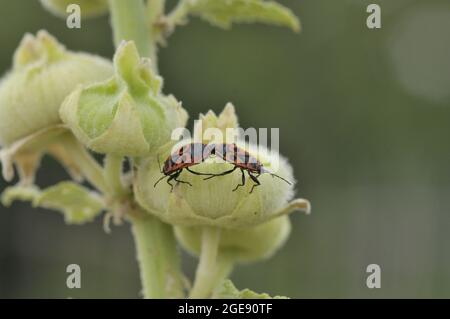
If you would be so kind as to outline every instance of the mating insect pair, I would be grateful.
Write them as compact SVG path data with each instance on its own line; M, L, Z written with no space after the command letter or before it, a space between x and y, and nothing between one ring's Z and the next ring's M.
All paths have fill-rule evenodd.
M178 183L183 183L192 186L189 182L183 181L178 178L184 169L195 175L207 176L205 180L220 176L224 176L232 173L236 170L240 168L242 179L241 183L236 186L232 191L236 191L239 187L244 186L246 181L245 171L254 183L251 189L250 193L252 193L255 187L260 185L258 178L261 174L267 173L282 180L291 185L290 182L283 178L266 170L260 162L246 151L235 144L213 144L191 143L183 146L170 155L165 162L161 173L165 174L154 184L154 188L162 179L167 178L167 182L173 191L173 185L171 181L175 181ZM218 174L201 173L191 170L190 167L201 163L211 156L217 156L226 162L233 164L233 168Z

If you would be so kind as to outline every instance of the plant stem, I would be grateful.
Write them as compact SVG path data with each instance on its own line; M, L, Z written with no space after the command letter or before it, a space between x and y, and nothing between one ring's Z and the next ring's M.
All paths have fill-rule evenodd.
M180 262L176 248L176 244L171 226L144 212L143 216L132 218L132 229L134 237L136 243L137 257L139 265L144 298L183 298L183 283L181 275L177 268Z
M178 25L180 25L184 23L188 14L189 4L187 1L179 1L175 8L168 14L167 19L168 22L172 30Z
M147 213L140 211L136 212L131 209L129 213L135 242L143 289L144 298L183 298L182 274L180 268L180 263L172 227ZM154 71L157 72L156 44L150 29L158 15L149 13L145 8L143 0L109 0L111 16L111 22L116 47L124 40L130 40L134 41L141 57L150 57L153 64ZM122 164L121 160L112 156L106 160L106 174L108 182L116 187L120 186L119 168Z
M102 168L98 163L92 156L86 148L71 135L67 135L63 144L66 151L75 164L76 163L84 178L92 184L96 188L103 193L106 194L110 191L104 177Z
M229 256L225 254L219 254L217 258L217 264L216 268L215 275L213 282L215 285L213 289L225 279L228 278L234 266L234 259Z
M122 177L122 169L123 157L110 154L105 155L105 161L104 174L106 182L108 185L113 196L120 198L124 196L127 192L123 184Z
M190 298L207 298L211 295L212 291L215 286L217 278L216 276L217 272L217 258L220 239L220 229L216 227L209 227L205 226L202 231L201 248L200 258L193 287L190 293Z
M156 43L152 40L147 18L145 14L146 9L142 0L109 0L111 19L111 24L113 28L114 40L116 47L124 40L130 40L134 41L141 56L150 57L155 67L157 63L156 58Z
M156 22L156 19L158 19L164 14L165 6L165 0L151 0L147 2L148 19L152 22Z

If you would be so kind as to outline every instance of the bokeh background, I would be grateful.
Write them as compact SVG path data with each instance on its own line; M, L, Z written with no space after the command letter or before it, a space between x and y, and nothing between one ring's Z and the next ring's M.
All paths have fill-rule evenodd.
M238 287L299 298L396 297L450 297L450 119L450 2L446 0L413 1L315 0L280 1L292 9L302 20L303 32L295 34L286 29L260 25L235 25L231 31L218 30L194 18L188 26L179 28L160 52L160 68L165 80L165 92L176 94L194 119L198 113L212 109L219 112L229 100L235 104L243 127L281 128L281 152L290 159L299 182L297 195L311 200L313 208L312 216L292 215L293 232L285 247L272 259L261 263L238 267L231 277ZM103 233L101 218L86 226L66 226L60 213L32 209L28 204L18 203L9 208L0 207L0 298L68 298L134 298L139 296L140 284L129 224L113 228L112 235ZM113 49L107 17L82 22L81 30L67 30L65 23L42 9L38 1L20 0L0 0L0 70L2 74L10 68L12 55L23 34L45 28L73 50L85 50L112 57ZM46 186L67 178L62 168L50 158L46 158L38 174L38 184ZM374 1L382 8L382 29L370 31L366 26L366 6ZM66 265L78 263L82 269L82 289L69 290L66 286ZM367 264L378 263L382 270L382 288L369 290L365 285ZM183 254L184 269L190 276L194 273L195 259ZM7 186L0 181L0 190Z

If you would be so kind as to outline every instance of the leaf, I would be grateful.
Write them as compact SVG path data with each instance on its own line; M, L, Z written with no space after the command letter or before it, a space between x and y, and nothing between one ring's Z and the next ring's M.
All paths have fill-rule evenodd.
M187 10L190 14L198 16L214 25L225 29L230 28L233 22L242 23L249 23L258 22L288 27L297 32L300 31L300 23L298 19L289 8L284 7L284 6L273 1L255 0L184 0L187 6Z
M11 181L14 177L14 171L13 164L16 160L16 163L19 167L19 171L21 170L25 173L26 177L32 180L34 177L34 172L40 159L40 152L56 138L67 130L67 128L60 124L48 127L20 139L8 146L1 149L0 152L0 159L2 166L2 172L3 178L7 181ZM17 163L16 158L21 155L21 159ZM22 167L24 163L26 167Z
M53 14L59 17L66 19L70 12L66 12L69 5L74 4L79 5L81 13L83 18L90 18L94 17L99 16L107 12L108 8L108 4L107 0L40 0L43 7Z
M219 299L288 299L288 297L280 296L271 297L266 293L257 293L249 289L245 289L240 291L235 287L231 280L225 280L222 285L217 288L213 296L214 298Z
M80 224L91 221L101 212L104 207L104 205L99 195L77 184L70 182L62 182L46 189L33 199L33 206L34 206L61 211L64 214L66 223L71 224Z
M13 202L18 200L21 201L28 201L32 202L36 198L39 196L40 192L38 188L30 186L25 187L23 186L13 186L5 189L1 196L1 203L6 207L10 207Z

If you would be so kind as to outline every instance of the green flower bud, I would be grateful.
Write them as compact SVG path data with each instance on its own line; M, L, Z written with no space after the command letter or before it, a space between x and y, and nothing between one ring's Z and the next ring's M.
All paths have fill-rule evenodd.
M146 209L168 223L185 226L214 226L226 228L235 228L252 226L260 224L298 209L309 212L309 201L299 199L291 202L294 194L293 186L294 182L291 166L281 156L262 147L246 147L241 143L237 142L238 146L245 149L262 163L267 170L282 177L291 183L284 181L269 174L263 174L257 178L261 184L250 193L254 183L244 170L246 178L245 186L232 190L242 182L242 174L240 170L236 170L232 173L224 176L218 176L208 180L204 180L204 176L195 175L184 169L178 179L191 184L179 183L171 192L171 188L167 183L161 182L154 188L155 183L161 176L157 158L153 157L142 160L137 166L134 187L137 201ZM203 162L190 168L195 171L207 174L218 174L233 169L233 164L224 162L215 157L210 157ZM207 116L208 120L204 120L203 127L210 127L211 123L236 123L234 112L230 112L230 106L218 118L212 113ZM159 159L163 161L170 156L170 151L161 149Z
M204 114L200 114L199 121L196 121L194 127L194 139L198 139L199 135L201 138L201 142L206 144L211 143L223 143L224 140L227 143L232 143L236 142L239 135L238 127L239 127L238 121L233 104L228 102L227 104L219 116L218 116L211 110ZM212 129L212 135L207 131ZM215 134L215 132L219 133L221 134Z
M23 153L26 145L28 156L20 162L28 162L31 157L36 155L36 150L42 150L47 142L48 136L47 131L51 131L52 137L55 130L62 131L56 127L62 123L59 116L59 108L65 97L78 85L103 80L112 75L112 65L108 60L89 54L68 51L49 34L43 30L38 32L36 37L26 33L14 55L12 70L0 81L0 144L3 148L1 155L5 178L10 179L12 175L9 162L19 153ZM30 144L33 144L33 150L29 149ZM30 163L26 163L29 168Z
M113 73L110 63L105 59L85 53L74 53L67 50L45 31L39 31L36 38L29 34L25 35L14 55L13 69L3 79L0 84L0 145L8 145L17 140L47 127L61 122L58 113L61 104L65 97L80 83L87 83L105 79Z
M239 229L223 229L220 234L220 241L218 251L219 255L226 256L234 261L241 262L252 262L262 259L269 258L284 244L288 237L291 229L291 225L288 216L283 216L256 226ZM174 228L176 236L181 245L189 252L197 256L201 254L201 240L202 234L201 227L188 227L178 226Z
M161 92L162 79L153 73L149 59L140 57L133 41L121 43L114 57L115 75L104 82L84 87L80 86L66 98L60 110L61 118L71 129L78 139L91 149L100 153L111 153L123 156L143 156L155 150L170 140L172 130L180 126L184 126L187 119L187 114L178 101L172 96L164 96Z
M87 18L91 17L95 17L103 14L108 12L108 0L40 0L42 5L49 11L55 15L61 17L66 17L68 13L67 12L67 7L71 4L76 4L80 6L82 16Z

